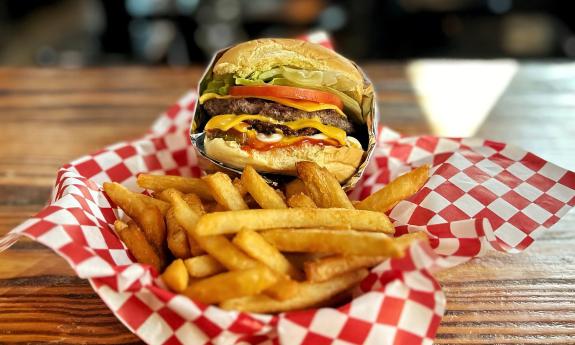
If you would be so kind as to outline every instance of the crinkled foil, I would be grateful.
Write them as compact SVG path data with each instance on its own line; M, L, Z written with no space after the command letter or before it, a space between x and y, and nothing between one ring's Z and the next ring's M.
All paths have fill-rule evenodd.
M365 85L364 86L368 91L368 96L363 99L361 106L366 125L365 130L353 136L361 142L363 148L367 147L361 162L355 174L350 177L342 186L346 190L353 188L359 180L364 172L373 154L376 143L376 139L378 116L377 106L372 84L363 71L355 64L354 64L363 75ZM205 134L203 131L205 126L209 119L209 116L198 103L193 116L190 132L191 141L197 155L199 166L205 171L209 173L219 171L227 173L231 175L240 175L242 170L227 165L211 158L207 156L204 145ZM227 48L216 53L213 57L208 67L200 80L198 87L198 97L202 94L206 87L208 78L211 78L213 67L215 63L229 48ZM289 176L270 173L260 173L267 181L276 185L290 180L295 177Z

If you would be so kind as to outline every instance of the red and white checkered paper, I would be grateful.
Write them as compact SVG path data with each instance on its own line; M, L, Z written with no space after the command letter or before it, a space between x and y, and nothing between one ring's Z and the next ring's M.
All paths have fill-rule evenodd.
M381 188L392 179L422 164L432 164L432 176L420 192L395 206L389 214L397 228L397 234L422 230L429 234L430 244L414 244L403 259L391 259L376 267L361 284L353 301L339 308L325 308L271 315L231 312L198 303L166 290L151 267L137 263L114 233L112 223L122 214L108 200L101 187L104 181L117 181L136 191L136 174L143 172L196 176L202 175L189 140L189 125L195 105L195 93L190 92L164 113L142 139L115 144L64 166L59 172L50 205L0 240L0 252L23 235L45 244L66 259L80 277L88 279L101 298L125 325L148 344L432 344L445 308L445 297L431 272L459 264L492 250L519 252L528 247L543 230L552 226L575 205L575 173L560 168L532 154L506 144L480 139L439 138L431 136L403 137L385 127L381 130L373 159L350 197L360 199Z

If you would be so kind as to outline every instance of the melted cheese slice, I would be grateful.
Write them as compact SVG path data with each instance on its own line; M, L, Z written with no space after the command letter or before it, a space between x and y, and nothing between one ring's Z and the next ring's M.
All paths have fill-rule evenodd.
M242 115L226 114L212 117L205 126L205 130L216 129L227 131L233 128L241 132L245 132L249 126L242 122L248 120L259 120L259 121L285 125L291 129L296 130L304 128L314 128L316 129L328 137L337 140L342 145L347 145L346 139L347 135L345 131L336 127L322 124L317 118L309 119L303 119L287 122L280 122L266 116L258 115Z
M318 103L309 101L292 99L271 97L253 96L234 96L224 95L224 96L214 93L207 93L202 95L199 99L199 103L202 104L207 100L216 98L217 99L244 98L258 98L268 100L287 106L304 111L311 112L323 110L334 110L343 117L346 117L345 113L340 109L336 106L332 104Z

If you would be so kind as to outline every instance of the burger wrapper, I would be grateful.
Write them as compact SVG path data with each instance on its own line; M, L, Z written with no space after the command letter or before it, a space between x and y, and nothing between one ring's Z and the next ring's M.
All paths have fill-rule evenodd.
M136 175L143 172L200 177L202 173L189 137L189 124L194 114L196 93L191 91L161 115L148 133L139 140L118 143L67 164L59 170L50 205L0 239L0 250L6 249L23 235L51 248L68 261L79 277L88 279L96 292L126 327L150 344L432 344L446 305L445 297L433 274L436 270L446 269L493 251L516 253L525 249L575 205L575 174L520 149L503 143L474 138L457 139L429 136L403 137L387 128L380 128L372 159L349 197L363 198L403 173L424 163L432 166L430 179L418 193L394 207L389 213L397 229L397 235L424 230L430 238L429 243L414 243L403 258L387 260L372 270L361 283L352 301L338 308L323 308L269 315L225 311L213 306L207 306L166 290L154 269L149 266L137 263L113 231L113 221L123 216L102 191L102 182L115 181L137 191Z
M342 186L346 191L352 188L360 179L370 160L375 148L378 116L375 116L377 109L372 84L360 67L354 64L364 78L364 88L366 91L366 96L362 105L363 113L365 124L361 129L362 133L359 139L365 152L355 173L344 182ZM193 146L198 156L198 164L204 171L209 172L221 171L233 175L237 175L241 174L241 170L211 158L206 153L204 145L205 133L203 132L205 125L209 120L209 116L198 106L195 110L190 131L190 135ZM198 84L198 94L203 92L208 81L211 77L213 68L218 59L230 48L226 48L214 54L208 67L204 73ZM277 183L294 178L283 175L267 173L262 173L263 177L270 183ZM329 48L333 48L326 35L322 33L317 33L306 37L317 37L315 43L323 44Z

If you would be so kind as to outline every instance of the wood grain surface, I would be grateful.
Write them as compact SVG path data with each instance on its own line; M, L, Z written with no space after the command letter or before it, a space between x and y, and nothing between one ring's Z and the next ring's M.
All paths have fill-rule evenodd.
M119 68L75 70L25 69L0 69L0 236L42 208L48 198L57 170L64 163L109 144L141 135L162 111L188 89L195 86L203 69L199 67L182 69ZM437 335L436 344L575 344L575 214L571 212L524 253L513 255L495 253L438 274L448 300L447 311ZM63 259L37 243L24 239L0 255L0 343L128 344L140 342L112 314L84 280L77 278ZM480 136L519 145L566 168L575 169L575 64L530 63L521 65L476 132ZM430 117L423 112L404 64L369 63L364 68L377 88L379 105L384 117L384 123L405 134L431 133ZM488 71L491 62L483 62Z

